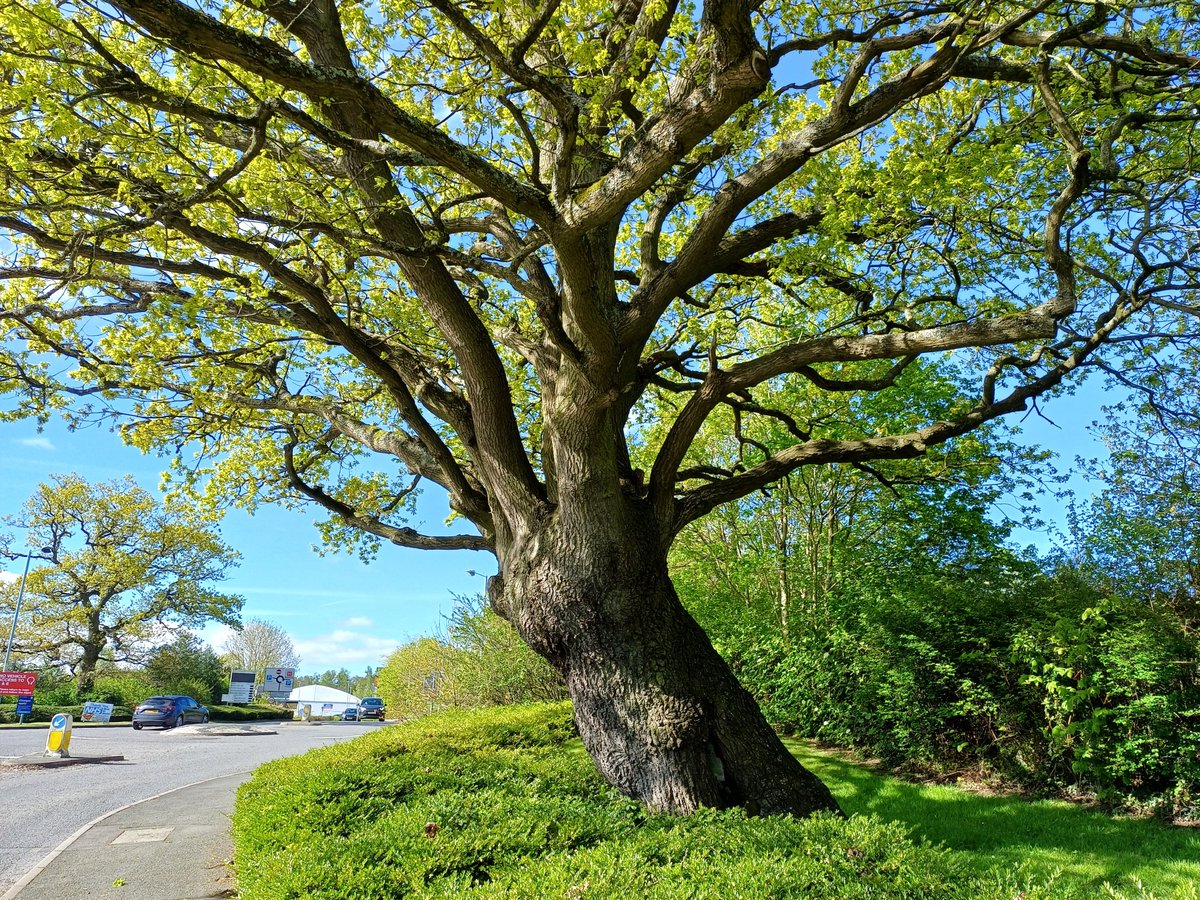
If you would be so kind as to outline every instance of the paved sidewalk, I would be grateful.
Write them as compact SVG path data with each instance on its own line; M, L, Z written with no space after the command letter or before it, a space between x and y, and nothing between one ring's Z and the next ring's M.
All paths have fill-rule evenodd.
M247 772L217 778L180 788L126 807L89 824L66 841L5 894L0 900L82 900L99 897L114 900L201 900L236 896L231 870L232 848L229 817L232 813L237 787L251 775Z

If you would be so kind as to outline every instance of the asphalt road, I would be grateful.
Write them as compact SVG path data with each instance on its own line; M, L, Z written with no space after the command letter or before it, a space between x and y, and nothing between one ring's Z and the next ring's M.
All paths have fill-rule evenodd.
M202 733L202 726L188 726L164 731L157 729L134 730L128 726L74 728L69 749L73 757L124 755L125 761L34 769L0 766L0 895L58 845L90 821L126 805L179 787L219 776L249 771L266 761L302 753L310 749L353 738L380 726L377 722L336 722L319 724L258 723L254 732L215 735ZM0 758L21 756L45 749L47 729L0 729Z

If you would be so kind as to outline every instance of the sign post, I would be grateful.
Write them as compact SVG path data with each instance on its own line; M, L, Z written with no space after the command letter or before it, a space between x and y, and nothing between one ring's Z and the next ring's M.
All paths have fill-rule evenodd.
M70 756L68 750L71 737L72 717L65 713L56 713L51 721L47 741L45 755L66 758Z
M0 671L0 695L18 696L17 713L19 720L19 724L23 724L24 716L32 713L32 697L34 693L36 681L36 672L16 672Z

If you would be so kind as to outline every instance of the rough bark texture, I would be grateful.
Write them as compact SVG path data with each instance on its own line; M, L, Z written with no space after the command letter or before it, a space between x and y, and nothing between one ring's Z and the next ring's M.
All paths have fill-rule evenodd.
M742 807L753 814L790 813L800 815L839 808L827 788L788 752L755 703L678 600L647 517L631 515L622 522L600 522L589 536L563 528L557 518L524 540L524 553L490 585L494 603L534 648L552 662L566 677L582 741L604 777L620 790L655 809L687 814L701 807Z

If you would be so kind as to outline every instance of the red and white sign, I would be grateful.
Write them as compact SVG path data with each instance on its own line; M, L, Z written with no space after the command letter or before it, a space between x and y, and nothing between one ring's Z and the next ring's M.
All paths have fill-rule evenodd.
M0 695L13 695L18 696L34 694L36 679L36 672L0 672Z

